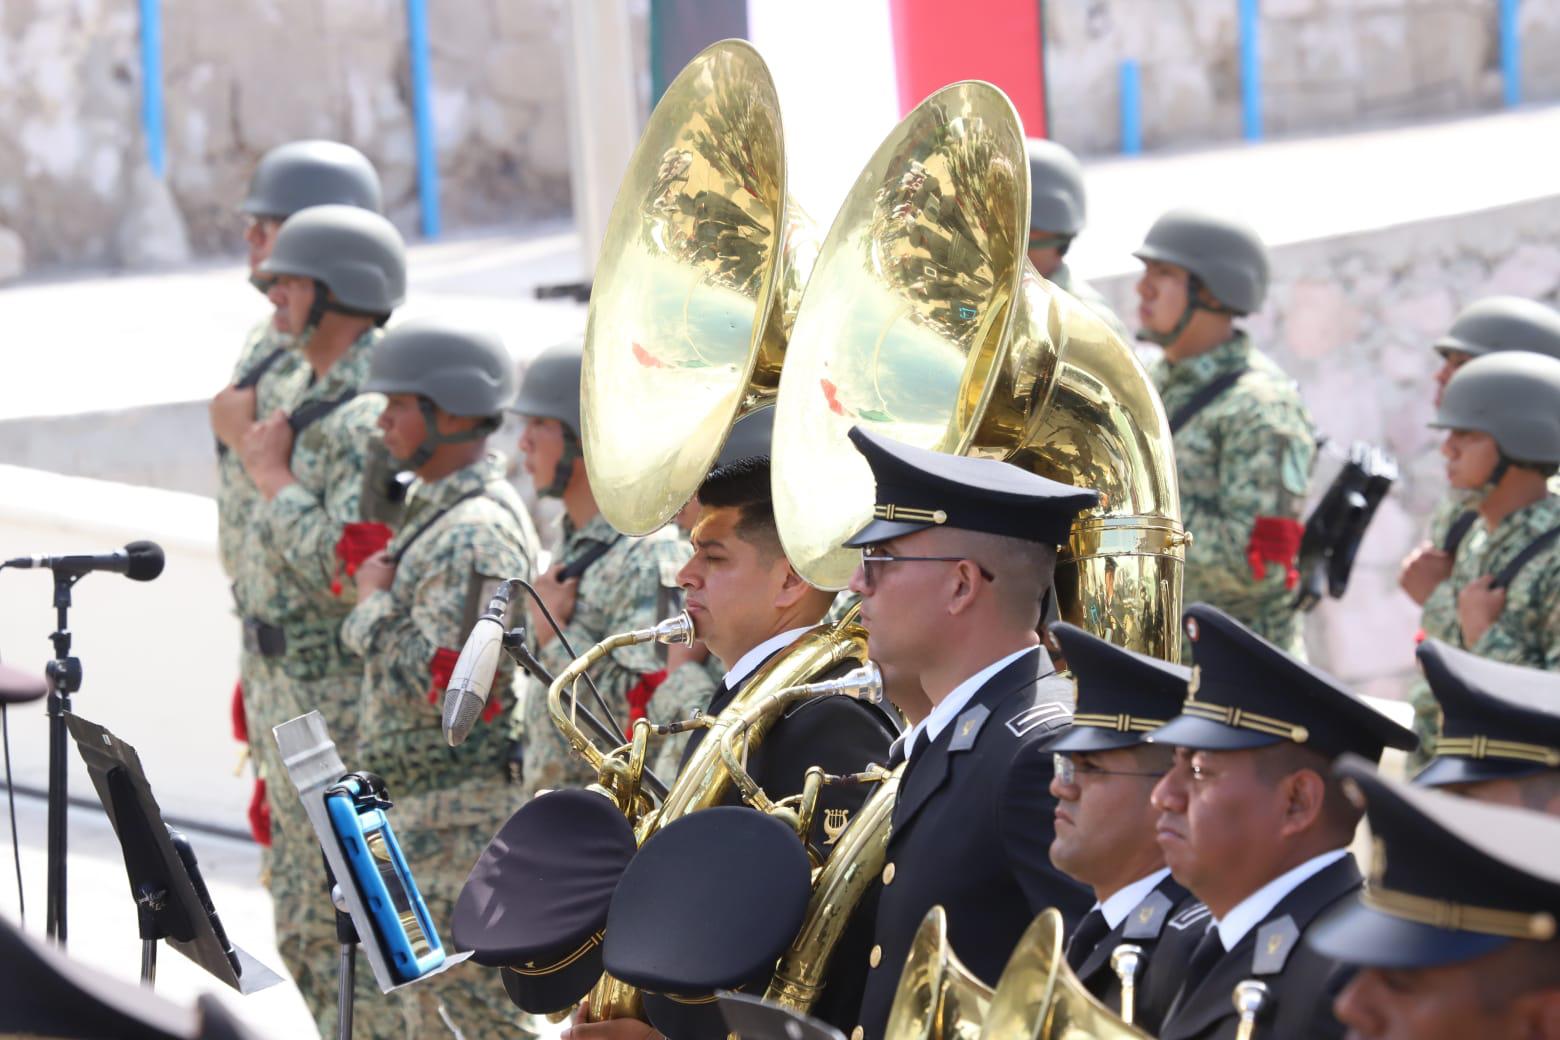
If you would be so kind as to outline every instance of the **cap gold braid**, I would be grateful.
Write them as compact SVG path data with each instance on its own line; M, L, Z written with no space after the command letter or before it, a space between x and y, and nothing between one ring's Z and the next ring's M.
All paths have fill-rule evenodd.
M525 976L543 976L558 972L569 966L587 953L593 947L600 944L604 938L604 931L598 931L593 934L579 947L557 961L541 966L536 966L533 961L521 966L506 966L506 970Z
M1444 929L1468 932L1521 940L1548 941L1556 936L1556 918L1548 912L1531 913L1478 907L1420 896L1384 888L1372 881L1363 889L1362 900L1366 906L1400 919Z
M1240 708L1189 699L1182 706L1183 714L1286 739L1303 744L1308 740L1309 732L1307 728L1284 720L1247 711Z
M874 517L881 520L916 522L942 524L947 521L947 514L942 510L932 510L892 504L879 504L874 507Z
M1165 720L1147 718L1124 714L1079 713L1072 716L1075 725L1112 730L1119 732L1148 732L1166 725Z
M1465 757L1477 759L1494 758L1536 763L1552 768L1560 767L1560 749L1535 744L1494 739L1483 735L1461 738L1443 738L1438 742L1433 757Z

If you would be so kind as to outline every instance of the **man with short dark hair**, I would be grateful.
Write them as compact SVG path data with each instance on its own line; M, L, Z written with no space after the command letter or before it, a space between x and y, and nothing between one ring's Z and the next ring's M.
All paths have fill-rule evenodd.
M1364 807L1376 845L1369 885L1315 924L1305 937L1321 954L1359 969L1335 1000L1335 1014L1360 1040L1557 1040L1560 1036L1560 946L1555 925L1560 915L1560 820L1522 810L1477 803L1381 778L1367 763L1347 755L1336 768Z
M1360 887L1360 875L1348 850L1360 815L1329 768L1333 757L1348 750L1378 761L1385 747L1413 748L1415 736L1339 686L1332 678L1290 657L1232 618L1205 604L1192 604L1183 622L1196 661L1181 714L1151 734L1150 740L1176 748L1174 766L1153 791L1159 843L1175 878L1208 906L1212 923L1189 956L1183 983L1158 1034L1164 1040L1210 1040L1235 1036L1239 1025L1235 996L1246 993L1258 1004L1268 1036L1323 1037L1343 1035L1327 1006L1333 963L1298 942L1319 914Z

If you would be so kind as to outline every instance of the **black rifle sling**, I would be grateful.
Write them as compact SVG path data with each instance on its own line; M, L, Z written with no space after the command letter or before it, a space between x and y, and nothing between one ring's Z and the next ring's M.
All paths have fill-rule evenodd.
M276 348L247 371L233 384L236 389L249 389L255 387L264 375L279 359L286 352L286 348ZM219 457L226 455L228 451L227 445L218 440L216 444L217 453Z
M1180 408L1169 418L1169 428L1173 434L1235 384L1248 371L1249 370L1244 367L1228 372L1212 381L1199 390Z
M1454 518L1447 531L1441 547L1444 552L1454 556L1457 550L1478 517L1477 511L1469 509L1463 512Z
M1554 527L1542 533L1526 546L1495 576L1492 587L1498 589L1503 589L1509 586L1523 567L1553 543L1560 537L1560 527Z

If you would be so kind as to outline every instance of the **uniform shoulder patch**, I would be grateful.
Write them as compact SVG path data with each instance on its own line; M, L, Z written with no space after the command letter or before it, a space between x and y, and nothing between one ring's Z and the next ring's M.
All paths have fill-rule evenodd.
M1265 924L1258 930L1252 966L1254 975L1272 975L1281 973L1289 956L1298 943L1300 931L1291 915L1285 916Z
M954 722L954 728L948 750L951 752L967 750L973 747L980 732L991 714L990 709L983 705L975 705L963 712Z
M1205 904L1198 902L1188 907L1169 920L1168 927L1177 931L1184 931L1188 929L1205 927L1205 923L1211 918L1211 913Z
M1124 939L1157 939L1168 920L1170 911L1174 905L1171 899L1161 891L1155 889L1130 913L1124 924L1122 935Z
M1007 728L1016 736L1021 736L1041 726L1069 721L1072 713L1065 704L1054 702L1046 702L1025 708L1006 722Z

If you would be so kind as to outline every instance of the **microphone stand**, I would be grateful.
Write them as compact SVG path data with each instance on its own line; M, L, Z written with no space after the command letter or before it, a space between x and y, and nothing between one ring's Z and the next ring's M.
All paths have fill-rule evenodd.
M57 630L51 634L55 658L45 667L50 686L47 710L49 718L49 765L47 836L46 935L64 948L67 940L66 913L66 874L68 783L66 748L67 734L65 715L71 709L70 696L81 688L82 670L80 659L70 655L72 638L68 625L68 611L72 603L71 588L83 575L55 569L53 601L57 616Z

